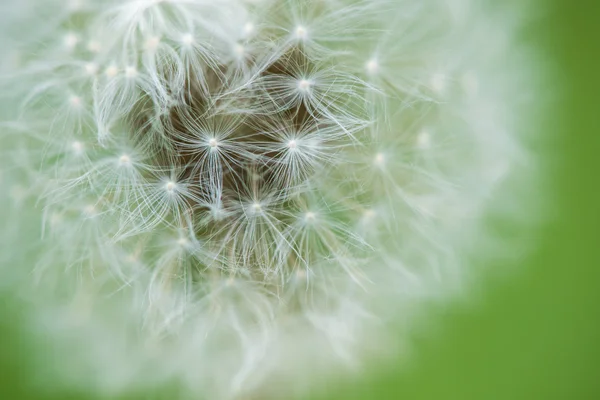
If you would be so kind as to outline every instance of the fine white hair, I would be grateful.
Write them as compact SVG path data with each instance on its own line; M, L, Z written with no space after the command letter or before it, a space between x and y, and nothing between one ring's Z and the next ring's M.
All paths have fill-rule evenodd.
M0 39L4 46L0 70L0 103L2 211L0 278L29 297L28 321L60 348L70 346L56 372L61 382L113 395L175 382L194 398L294 397L317 381L316 376L334 367L353 369L371 356L396 354L388 321L412 321L425 302L447 298L463 289L471 276L470 255L492 255L503 245L486 224L486 217L497 212L509 220L527 220L523 207L508 207L519 200L523 182L531 182L533 157L526 149L528 102L535 87L530 71L535 58L517 41L525 6L488 7L476 0L26 0L0 6Z

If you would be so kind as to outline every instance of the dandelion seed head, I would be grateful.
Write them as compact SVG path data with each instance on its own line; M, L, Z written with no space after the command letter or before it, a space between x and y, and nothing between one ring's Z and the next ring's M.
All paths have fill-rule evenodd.
M299 0L137 0L94 2L49 0L60 14L47 22L44 5L36 18L42 26L25 39L11 38L6 46L23 56L2 68L18 78L19 91L3 80L2 116L19 116L2 123L9 149L0 160L4 191L16 213L7 212L6 236L34 245L39 254L23 255L39 279L30 295L40 305L33 318L52 336L82 350L65 354L64 380L114 396L138 387L155 388L157 376L178 381L193 398L282 398L309 388L321 371L359 365L371 353L390 349L385 326L397 316L417 315L422 303L446 298L465 288L469 272L461 252L480 239L494 243L481 222L493 200L518 193L501 189L530 157L519 139L518 118L523 113L519 50L511 28L473 0L321 1L307 3ZM83 376L69 372L79 369L92 372ZM34 7L43 0L29 0Z

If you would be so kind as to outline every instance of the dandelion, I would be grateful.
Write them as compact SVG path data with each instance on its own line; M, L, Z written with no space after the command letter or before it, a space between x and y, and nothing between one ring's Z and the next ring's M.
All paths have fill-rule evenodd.
M112 395L176 382L191 398L290 398L289 387L276 382L295 382L299 395L316 383L315 376L337 366L349 372L373 353L386 354L391 347L385 322L414 315L423 302L450 298L469 274L465 248L494 239L484 227L484 216L493 210L493 200L512 196L503 185L529 158L519 135L525 108L519 101L524 73L530 68L513 38L512 10L501 16L472 0L159 0L57 1L25 0L0 17L0 35L17 55L14 62L0 64L0 128L4 137L0 160L4 196L0 200L7 217L1 237L13 256L0 258L0 275L18 280L34 306L29 319L56 343L73 345L58 372L65 385L78 385ZM73 364L93 373L75 374Z

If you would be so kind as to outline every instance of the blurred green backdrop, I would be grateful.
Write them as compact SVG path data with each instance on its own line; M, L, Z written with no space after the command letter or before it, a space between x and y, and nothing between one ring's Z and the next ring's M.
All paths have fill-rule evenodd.
M519 272L508 279L487 282L476 305L457 304L434 311L435 333L415 338L413 356L409 365L386 371L373 370L361 381L341 387L333 384L318 399L382 399L439 400L600 399L600 1L538 1L542 15L526 34L526 40L533 42L549 60L560 95L552 112L539 122L541 133L547 140L540 150L550 159L549 176L554 187L548 194L554 211L539 231L539 246L533 254L520 262ZM19 309L11 299L0 299L0 399L93 399L85 393L43 393L33 387L27 378L31 366L31 347L19 333ZM176 390L169 388L163 393L131 396L133 398L177 398Z

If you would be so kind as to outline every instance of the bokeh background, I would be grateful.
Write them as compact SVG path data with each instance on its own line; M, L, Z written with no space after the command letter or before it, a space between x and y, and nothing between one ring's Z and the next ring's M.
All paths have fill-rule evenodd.
M475 301L459 301L429 310L435 327L412 339L410 362L384 369L373 366L351 383L332 382L323 393L313 395L314 399L501 400L569 399L575 400L600 399L600 0L539 0L540 16L523 34L523 39L533 44L547 61L541 70L550 71L549 92L555 95L551 108L537 124L542 141L536 149L546 161L545 172L550 188L544 193L550 206L548 216L537 231L537 242L535 251L506 268L514 268L509 277L480 282ZM72 392L46 393L30 380L32 370L42 372L61 360L54 355L44 362L48 344L28 342L18 300L0 296L0 399L96 399L93 393ZM126 399L177 399L177 388L171 387L159 392L129 394Z

